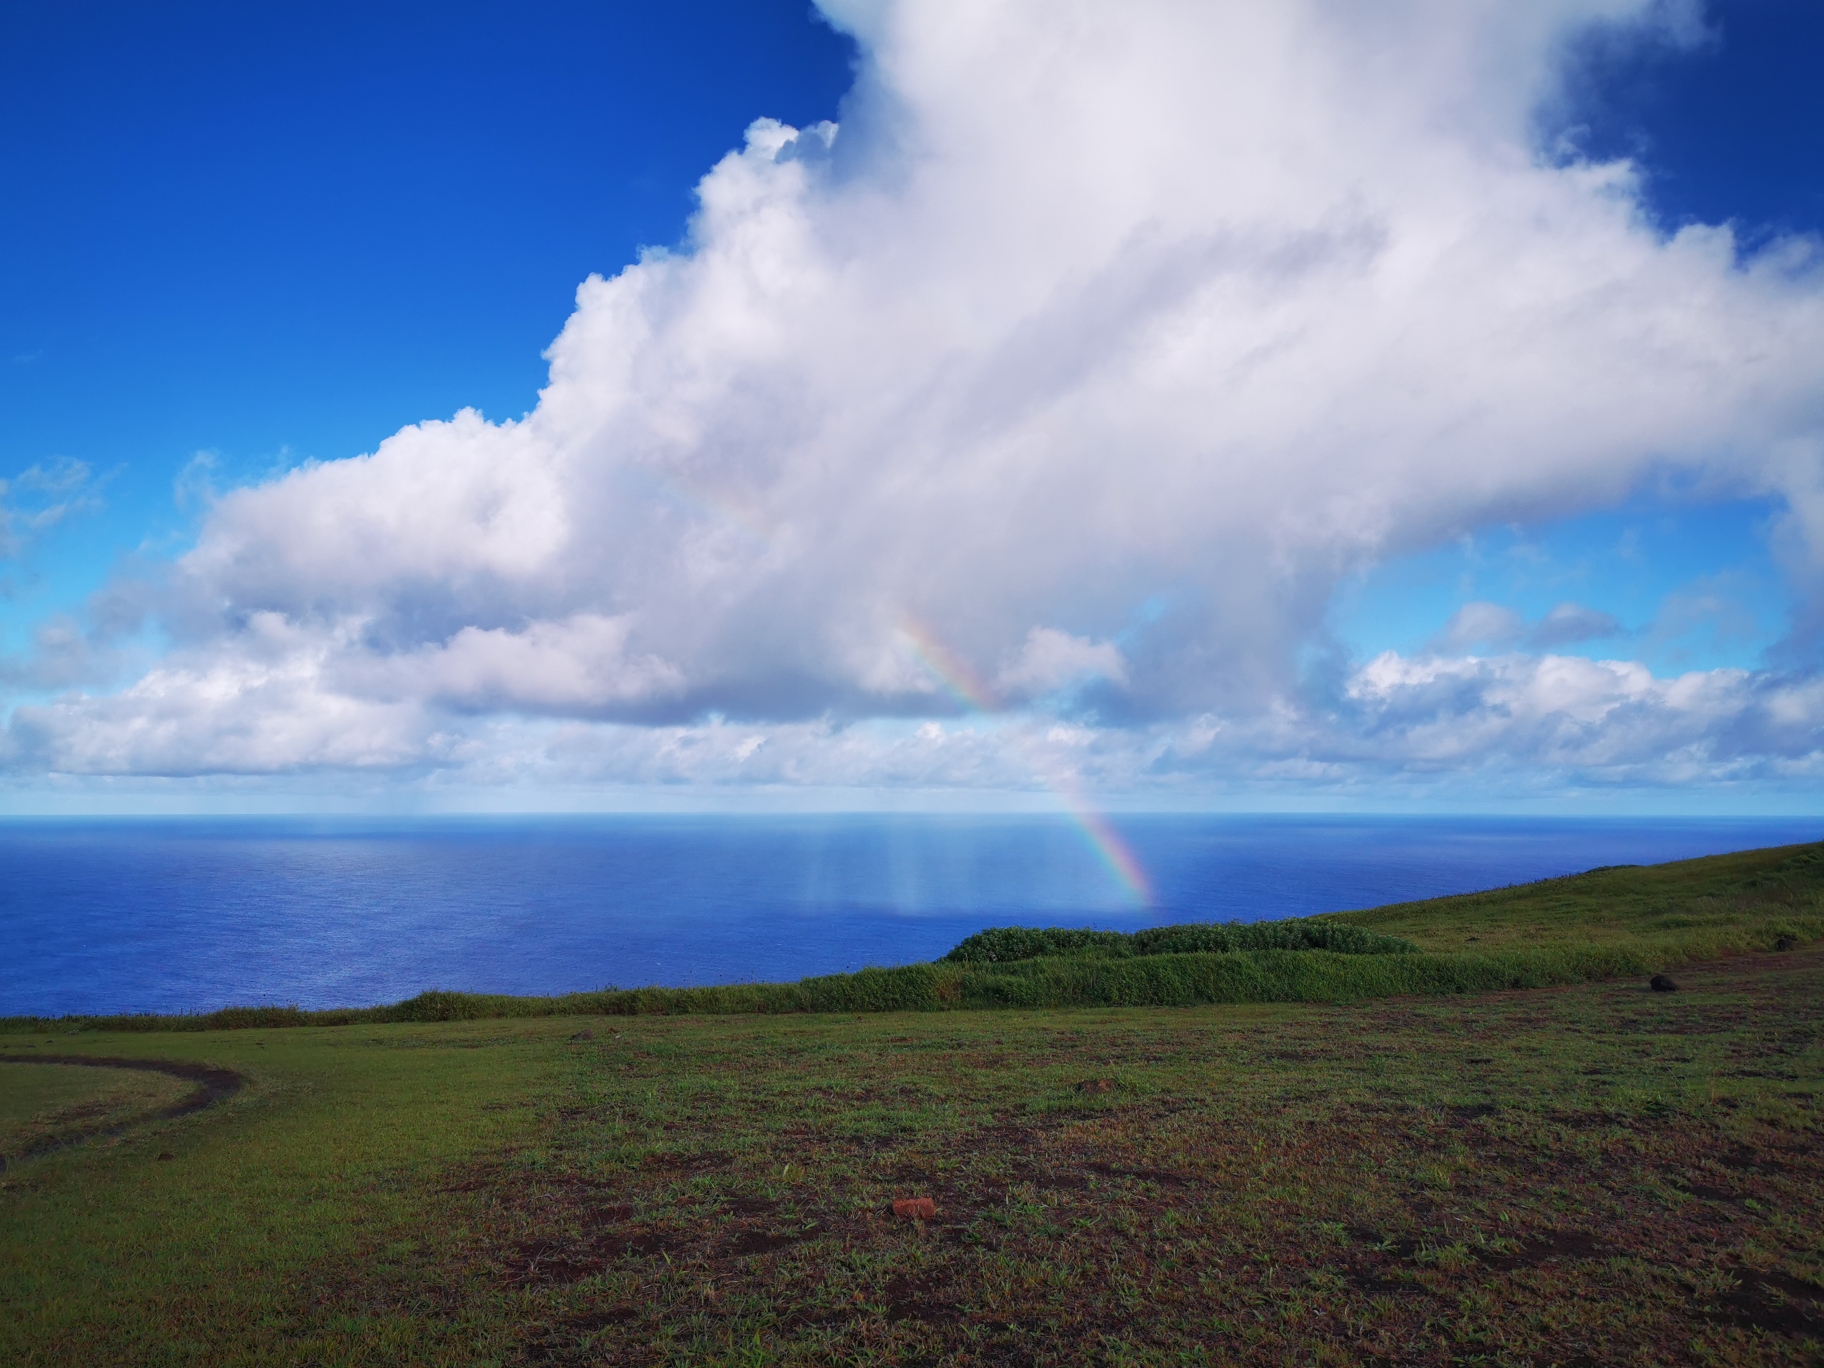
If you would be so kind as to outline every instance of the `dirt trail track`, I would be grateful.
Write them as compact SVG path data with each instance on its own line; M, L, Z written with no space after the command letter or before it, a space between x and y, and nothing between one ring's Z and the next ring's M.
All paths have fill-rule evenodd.
M8 1161L35 1157L48 1151L100 1137L117 1134L156 1121L174 1119L207 1109L238 1093L247 1083L242 1075L227 1068L180 1061L104 1056L55 1054L0 1054L0 1062L116 1068L161 1073L200 1085L188 1095L165 1107L117 1124L74 1128L39 1138L16 1155L0 1155L0 1171L4 1171Z

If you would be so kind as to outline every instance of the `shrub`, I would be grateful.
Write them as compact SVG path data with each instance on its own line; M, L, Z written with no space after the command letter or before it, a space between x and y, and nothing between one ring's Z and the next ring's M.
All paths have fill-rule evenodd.
M994 927L966 938L944 957L945 961L975 964L1002 964L1049 957L1116 959L1166 954L1231 953L1271 950L1319 950L1348 955L1415 954L1416 947L1404 939L1317 917L1273 922L1216 924L1198 923L1149 928L1132 934L1071 928Z
M948 961L970 963L1003 963L1049 956L1072 955L1118 956L1132 954L1131 937L1119 932L1072 928L1049 928L1039 929L1015 926L985 929L966 938L943 958Z

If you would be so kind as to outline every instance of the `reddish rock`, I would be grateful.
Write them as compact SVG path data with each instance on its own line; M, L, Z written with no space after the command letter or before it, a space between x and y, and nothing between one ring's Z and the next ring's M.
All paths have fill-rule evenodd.
M937 1213L934 1201L927 1197L894 1199L893 1209L894 1215L903 1219L924 1220L934 1219Z

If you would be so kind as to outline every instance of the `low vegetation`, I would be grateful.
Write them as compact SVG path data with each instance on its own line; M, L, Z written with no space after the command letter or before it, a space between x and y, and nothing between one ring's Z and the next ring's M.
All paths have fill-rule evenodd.
M1358 955L1414 953L1418 949L1411 942L1329 918L1313 918L1225 924L1197 923L1149 928L1133 933L1091 929L1006 927L991 928L968 937L943 958L948 962L972 964L999 964L1045 957L1131 958L1155 955L1317 950Z
M717 1364L1812 1364L1824 1353L1823 954L1803 949L1681 971L1682 992L1656 995L1636 980L1487 996L1145 1010L536 1019L257 1031L9 1036L0 1059L83 1053L185 1060L238 1071L249 1086L219 1107L15 1160L0 1179L0 1362L23 1365ZM893 1199L931 1198L933 1220L897 1220ZM31 1074L111 1071L3 1062Z
M71 1068L52 1063L26 1063L9 1070L0 1081L0 1162L31 1157L79 1140L132 1125L178 1102L185 1091L184 1081L162 1073L108 1068Z

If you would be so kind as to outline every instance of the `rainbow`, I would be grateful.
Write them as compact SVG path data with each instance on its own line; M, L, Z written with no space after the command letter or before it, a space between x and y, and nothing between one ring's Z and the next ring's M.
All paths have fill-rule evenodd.
M1151 906L1153 894L1149 879L1129 845L1095 806L1085 797L1071 776L1046 777L1044 763L1033 763L1034 773L1056 794L1091 849L1133 901L1142 906ZM1005 711L1006 705L991 686L926 623L908 611L900 617L900 631L911 646L913 655L965 706L983 715ZM679 471L650 479L655 491L689 511L705 514L764 546L772 544L778 531L759 510L690 480Z
M949 648L926 623L909 613L901 613L900 630L912 646L914 656L944 684L964 704L982 713L1000 712L1004 705L992 689L968 663Z
M1059 795L1093 851L1135 902L1144 907L1152 905L1153 891L1148 876L1131 848L1103 813L1089 803L1072 785L1053 783L1052 787Z
M1045 763L1033 763L1034 772L1058 798L1093 852L1134 902L1144 907L1152 905L1153 893L1149 878L1132 849L1099 809L1089 802L1072 776L1048 776ZM900 631L910 644L915 657L965 705L983 714L1004 711L1006 705L968 662L951 650L928 624L908 612L901 615Z

